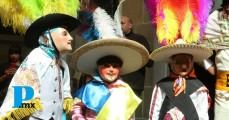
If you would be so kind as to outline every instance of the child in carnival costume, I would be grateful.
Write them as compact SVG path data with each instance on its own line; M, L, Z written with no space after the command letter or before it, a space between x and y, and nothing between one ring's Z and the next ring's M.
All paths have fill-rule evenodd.
M99 39L88 43L84 45L79 48L74 52L70 61L70 65L80 71L84 73L89 74L93 76L93 78L78 90L75 95L73 109L71 113L72 115L72 119L75 120L81 119L84 120L88 119L107 120L126 120L130 119L138 105L140 104L141 100L137 97L129 86L129 85L122 81L122 79L118 76L132 72L140 68L145 65L148 61L148 56L149 54L145 47L138 43L124 38L118 37L115 32L113 21L104 10L99 7L93 12L93 18L96 30L98 30L99 35Z
M1 120L6 120L4 119L12 120L27 119L31 120L36 119L50 119L61 120L64 110L67 114L72 107L72 98L70 90L70 78L68 66L65 61L60 58L60 55L72 50L71 43L73 39L68 32L72 31L80 25L80 21L71 16L65 14L57 13L48 14L39 18L30 25L26 32L24 40L26 45L30 48L34 48L31 52L25 59L20 66L13 78L8 89L8 92L4 101L0 109L0 114ZM34 96L29 100L24 100L21 102L35 105L31 108L19 108L20 105L15 105L14 102L17 98L14 98L15 94L13 87L16 86L27 86L31 87L34 91ZM27 94L24 90L21 95L24 96Z
M113 120L118 120L129 119L141 101L134 93L130 87L118 76L121 74L125 74L136 70L143 65L148 61L147 52L145 48L137 43L133 42L130 42L130 40L119 38L97 40L90 43L84 45L75 51L76 57L70 61L76 63L78 70L88 74L93 74L93 79L91 80L84 86L76 92L76 96L74 100L74 104L72 114L72 119L76 120L79 119L95 119L102 120L106 119Z

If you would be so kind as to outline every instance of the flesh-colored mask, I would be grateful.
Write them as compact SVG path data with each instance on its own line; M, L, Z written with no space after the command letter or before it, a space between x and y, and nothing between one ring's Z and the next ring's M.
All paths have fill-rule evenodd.
M71 43L73 39L70 35L68 31L64 28L57 28L59 29L52 32L51 33L52 38L55 45L59 52L63 54L64 53L68 52L72 50L72 46Z
M184 77L190 73L193 68L193 60L191 55L187 54L176 54L178 55L174 55L172 58L172 60L170 64L171 66L171 70L176 74L180 76Z
M113 64L105 64L103 65L98 65L98 70L101 77L105 82L109 82L109 83L114 81L118 78L120 70L120 69L119 65Z

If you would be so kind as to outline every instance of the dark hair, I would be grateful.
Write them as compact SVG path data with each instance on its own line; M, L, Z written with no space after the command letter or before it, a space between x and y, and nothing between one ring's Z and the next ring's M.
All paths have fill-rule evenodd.
M225 7L228 3L229 5L229 0L222 0L222 1L221 7Z
M16 53L18 54L21 54L22 51L20 46L17 44L13 44L15 45L11 45L8 51L10 55L11 54Z
M101 58L96 62L98 66L99 65L107 64L108 62L108 64L115 63L119 64L120 67L122 67L123 63L121 59L117 57L112 55L107 55L109 56L105 56Z

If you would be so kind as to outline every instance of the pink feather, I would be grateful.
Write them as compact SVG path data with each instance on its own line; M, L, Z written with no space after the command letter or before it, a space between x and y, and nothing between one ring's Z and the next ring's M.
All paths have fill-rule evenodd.
M149 14L150 20L152 25L153 24L156 28L156 12L158 1L159 0L144 0L146 7L147 11Z
M204 33L204 29L205 29L208 18L208 17L210 13L211 7L212 9L213 1L211 0L198 0L200 1L199 6L200 9L198 10L200 10L199 15L199 20L201 25L200 30L200 37L202 38L204 34L202 33Z
M179 21L180 25L185 21L190 21L192 25L188 27L187 25L185 28L189 27L188 28L189 30L184 29L185 31L190 32L190 35L195 36L199 34L200 35L199 38L200 39L202 38L203 34L207 21L213 2L213 0L144 0L146 7L148 13L151 21L151 23L156 29L158 23L156 22L156 18L160 16L161 17L162 17L159 10L163 9L164 8L168 8L171 10L173 10L176 15L176 19ZM200 27L199 30L196 28L195 35L194 32L194 27L195 27L198 27L194 25L198 25L199 23ZM185 18L188 12L192 12L191 13L189 17L191 18ZM180 32L182 31L181 28L183 26L179 26ZM162 44L166 44L166 42L162 40ZM178 33L182 36L182 33Z

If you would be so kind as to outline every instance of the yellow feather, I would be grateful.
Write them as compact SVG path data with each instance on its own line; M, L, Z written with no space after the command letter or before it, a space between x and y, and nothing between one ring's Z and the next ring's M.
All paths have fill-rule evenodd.
M80 3L79 0L57 0L53 1L49 0L45 0L44 3L44 8L43 15L45 15L51 13L60 13L67 14L73 16L77 16L77 11L81 8L79 7Z
M18 31L21 34L25 33L26 28L25 27L23 24L24 19L26 18L26 14L25 13L21 8L21 7L18 2L19 1L13 0L4 0L0 2L0 14L2 23L4 27L11 26L13 27L14 32Z
M4 27L11 26L13 27L14 32L18 32L20 34L24 34L26 30L25 21L26 20L28 20L28 24L43 15L45 15L51 13L62 13L67 14L72 16L77 17L77 11L81 8L79 7L80 3L79 0L41 0L37 1L31 0L2 0L0 3L0 14L2 23Z
M43 7L44 5L44 1L42 0L18 0L19 3L23 10L26 11L27 16L32 20L30 21L35 21L33 20L37 19L37 16L42 16Z
M192 13L190 12L192 11L187 11L186 15L185 16L184 20L181 24L181 35L184 40L188 43L190 43L197 42L200 37L200 32L199 34L200 29L200 25L198 21L199 20L197 20L194 18Z
M172 10L168 9L164 9L163 12L164 10L164 16L161 16L157 17L156 22L157 20L157 34L159 43L162 43L163 39L164 41L165 39L167 44L171 44L175 42L173 41L177 38L178 34L179 26L179 22L176 17Z

